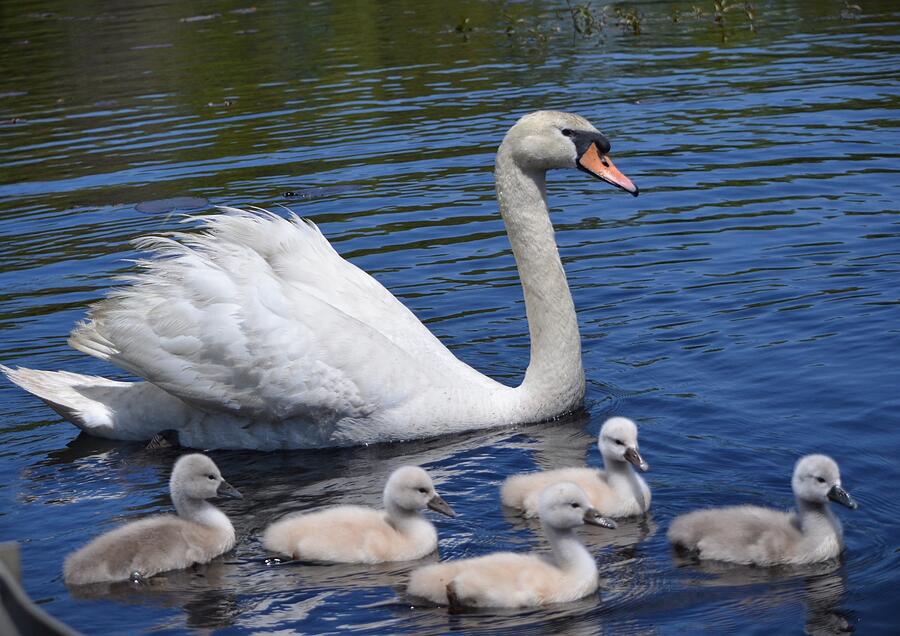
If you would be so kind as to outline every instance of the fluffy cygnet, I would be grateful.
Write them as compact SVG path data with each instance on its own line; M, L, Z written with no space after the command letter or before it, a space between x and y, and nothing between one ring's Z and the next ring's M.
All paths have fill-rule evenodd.
M185 568L194 564L207 562L232 548L235 543L235 531L227 516L206 500L220 496L241 498L240 493L224 480L218 468L210 458L201 454L188 454L179 458L174 465L170 480L170 493L177 515L159 515L129 523L98 537L66 558L63 567L66 584L81 584L145 578L165 571Z
M797 513L784 512L750 505L700 510L679 516L672 523L667 535L670 542L679 547L696 552L699 558L765 566L781 564L805 564L828 560L837 556L843 549L842 526L830 509L829 499L853 509L858 506L842 487L838 465L828 456L815 454L803 457L796 463L792 483L797 505Z
M637 426L629 419L622 417L614 417L607 420L600 429L598 444L603 459L605 470L590 468L567 468L512 476L505 481L501 489L501 497L503 505L522 510L528 518L537 514L540 493L549 485L561 481L574 482L583 489L592 504L602 515L618 518L642 514L649 509L651 498L650 490L644 480L635 472L634 467L646 472L649 467L640 454L637 439Z
M263 534L263 544L269 550L292 556L297 559L347 563L375 563L420 559L437 549L437 533L435 527L420 514L421 509L427 508L451 517L455 516L454 511L436 492L431 479L426 471L416 466L405 466L393 471L385 486L383 497L385 511L359 506L338 506L319 511L283 519L269 526Z
M575 529L585 523L610 528L616 528L615 522L604 518L591 506L586 495L576 484L564 482L551 485L541 494L539 508L541 523L552 550L549 556L503 552L470 559L434 564L417 569L412 573L407 590L410 595L453 607L528 607L576 600L594 592L598 586L598 572L594 559L578 538Z

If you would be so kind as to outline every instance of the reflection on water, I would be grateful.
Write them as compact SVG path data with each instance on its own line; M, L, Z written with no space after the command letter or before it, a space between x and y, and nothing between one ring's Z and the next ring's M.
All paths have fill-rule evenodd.
M183 229L182 214L208 214L214 205L285 206L316 221L338 250L393 290L462 360L507 383L518 383L528 361L527 332L517 276L496 207L490 168L502 133L524 112L549 107L578 111L599 124L611 139L617 165L643 188L640 198L626 198L578 174L553 173L547 187L561 253L579 314L588 391L585 411L564 421L416 442L317 452L213 454L217 463L247 499L223 504L239 532L237 550L206 567L132 584L69 591L61 581L61 558L96 533L142 515L171 510L165 486L176 451L86 438L31 397L0 383L0 538L23 540L26 588L53 615L84 631L102 633L223 628L236 633L271 629L315 633L352 629L366 633L744 631L839 633L859 626L869 633L892 631L899 554L895 547L897 414L900 410L896 281L900 268L897 100L898 12L893 2L869 0L845 16L839 2L756 2L755 33L732 13L725 30L680 3L617 3L641 13L641 37L619 27L612 12L599 35L574 38L566 3L400 2L218 4L208 13L169 1L99 6L62 0L27 0L0 5L0 241L0 363L128 377L65 346L66 332L132 266L134 237ZM450 617L444 609L412 606L402 591L411 563L368 567L267 564L258 532L284 514L337 503L379 505L385 476L402 463L424 464L459 518L437 518L441 558L463 558L497 550L547 550L538 526L499 507L498 486L516 472L602 462L595 444L599 425L612 413L638 420L654 502L648 517L582 533L601 567L600 593L571 605L519 612L478 612ZM790 468L806 452L832 453L861 508L852 515L840 511L848 547L841 562L801 571L735 569L673 562L664 534L671 518L693 508L743 503L790 508Z
M794 605L799 601L806 607L806 620L803 632L810 634L840 634L854 631L854 627L846 612L839 607L845 594L846 581L842 563L838 560L818 564L764 568L698 560L675 555L674 561L690 579L691 586L734 589L742 588L747 590L746 601L754 610ZM765 584L762 596L757 590L760 584Z

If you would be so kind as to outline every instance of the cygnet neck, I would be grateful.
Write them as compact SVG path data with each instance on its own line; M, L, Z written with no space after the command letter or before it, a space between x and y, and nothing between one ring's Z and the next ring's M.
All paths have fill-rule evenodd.
M559 568L569 571L576 571L588 573L596 570L596 564L593 558L578 536L575 530L570 528L563 529L552 527L545 523L541 523L544 533L551 547L554 562Z
M839 522L828 503L818 502L797 498L796 502L801 529L804 535L812 535L835 534L840 537L843 533Z
M171 498L177 514L182 519L207 526L222 526L233 527L225 514L207 500L195 498L177 490L173 490Z
M585 382L581 358L580 338L574 305L560 258L546 200L545 170L526 170L517 163L507 138L501 145L497 155L495 174L498 201L517 266L523 290L531 344L530 362L520 389L534 420L552 417L580 405L584 395Z
M613 457L602 453L604 464L606 481L615 492L622 498L633 498L639 505L642 510L646 508L641 478L631 463L617 457Z
M424 518L418 510L411 510L400 506L386 497L384 501L384 505L387 516L391 523L397 530L402 531L424 520Z

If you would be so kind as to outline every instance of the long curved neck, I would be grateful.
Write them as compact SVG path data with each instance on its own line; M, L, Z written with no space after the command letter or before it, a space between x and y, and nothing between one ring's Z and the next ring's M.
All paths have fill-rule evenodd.
M585 383L582 365L580 337L574 305L559 255L546 201L545 171L525 171L517 163L504 143L498 151L495 175L498 201L517 265L523 289L531 342L531 358L521 388L530 401L539 400L535 419L549 418L579 406L584 395Z

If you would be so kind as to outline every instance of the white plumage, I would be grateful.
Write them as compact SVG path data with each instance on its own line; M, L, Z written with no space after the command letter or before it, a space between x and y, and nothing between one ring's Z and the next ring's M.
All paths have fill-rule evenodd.
M615 528L615 523L602 517L592 508L583 491L575 484L564 482L554 484L541 493L540 516L543 529L552 549L550 556L503 552L470 559L427 565L412 572L407 590L410 595L445 605L471 607L528 607L573 601L593 593L598 588L598 571L595 561L576 535L575 529L585 523Z
M36 395L88 433L116 439L148 439L162 429L176 429L184 446L268 449L335 446L414 438L497 425L546 420L576 408L583 401L584 385L577 320L549 220L544 181L546 169L596 165L595 174L635 193L637 189L607 161L589 164L585 157L608 151L608 142L587 120L571 114L543 111L523 117L507 134L497 154L496 180L500 207L523 282L533 353L522 385L508 388L459 361L406 307L373 278L338 255L316 226L292 215L286 219L264 211L222 208L222 214L201 219L201 232L140 239L137 246L152 253L126 285L95 306L68 339L73 347L130 371L147 382L119 383L92 376L0 367L12 381Z
M573 482L582 488L591 503L601 514L614 518L625 517L642 514L648 510L651 502L651 493L645 481L635 472L634 466L645 472L649 468L639 451L637 437L637 428L633 421L623 417L614 417L607 420L600 429L598 444L604 463L605 470L585 467L572 467L511 476L505 480L501 488L501 500L504 505L522 510L526 517L534 517L538 512L539 498L542 491L551 484L563 481Z
M269 550L304 560L351 563L376 563L419 559L435 551L437 547L437 533L433 525L421 516L420 511L426 507L449 516L454 516L454 512L436 492L426 471L416 466L404 466L394 471L385 485L383 496L385 509L381 510L359 506L344 505L285 518L270 525L264 532L263 544Z
M224 480L214 462L204 454L183 455L174 465L170 482L170 492L178 515L158 515L132 522L97 537L83 547L66 557L64 564L64 576L66 583L72 585L126 580L134 576L144 578L166 571L186 568L196 563L202 564L231 549L235 543L235 531L227 516L205 500L221 495L240 497L239 493Z
M755 506L737 506L694 511L677 517L673 521L667 534L669 541L679 547L695 553L702 559L768 566L783 564L803 564L824 561L837 557L843 549L843 532L840 522L829 508L829 499L855 509L856 505L842 486L838 466L831 458L823 455L808 455L797 461L792 480L792 485L797 503L797 512L786 512Z

